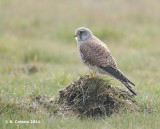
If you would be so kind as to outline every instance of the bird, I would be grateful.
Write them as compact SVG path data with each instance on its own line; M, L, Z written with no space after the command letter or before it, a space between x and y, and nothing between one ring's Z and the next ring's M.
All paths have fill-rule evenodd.
M108 49L107 45L94 35L90 29L84 27L80 27L75 30L75 34L74 36L77 42L77 46L79 51L81 60L82 60L83 64L93 71L92 76L95 77L96 73L102 74L104 75L108 75L118 80L126 86L130 92L131 92L135 95L137 95L137 92L133 89L132 89L131 85L134 86L136 85L128 79L118 68L117 64L114 58L111 54L110 50Z

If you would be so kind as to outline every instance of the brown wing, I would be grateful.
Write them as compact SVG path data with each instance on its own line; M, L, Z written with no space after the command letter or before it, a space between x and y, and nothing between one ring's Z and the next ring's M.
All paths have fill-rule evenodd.
M128 78L123 75L123 73L118 70L116 63L109 50L105 44L101 41L95 37L93 37L93 38L86 41L80 46L80 51L82 55L83 60L88 63L92 65L95 65L99 67L104 70L112 76L121 81L133 94L137 95L136 91L133 90L129 84L129 83L133 85L134 85Z
M114 68L118 68L117 67L116 63L109 50L107 46L101 41L98 38L94 37L86 41L82 44L80 46L80 51L83 57L83 58L85 61L86 62L90 63L90 64L103 67L110 66Z

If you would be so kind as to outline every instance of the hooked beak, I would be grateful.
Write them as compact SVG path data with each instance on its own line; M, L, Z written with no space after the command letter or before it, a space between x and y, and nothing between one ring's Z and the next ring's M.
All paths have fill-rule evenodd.
M74 37L77 37L79 35L75 34Z

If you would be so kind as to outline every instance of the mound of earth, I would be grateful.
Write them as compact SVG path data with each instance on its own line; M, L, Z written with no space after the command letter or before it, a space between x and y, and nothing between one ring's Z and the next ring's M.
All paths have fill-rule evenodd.
M66 111L71 111L81 116L86 116L91 117L108 115L109 116L114 113L118 113L120 110L135 111L139 110L140 107L132 95L127 91L123 89L116 86L111 86L108 81L107 81L102 78L97 77L95 78L89 78L86 76L80 78L76 81L72 83L64 89L60 91L59 92L58 103L63 110Z
M93 78L88 78L87 76L83 76L78 79L62 90L60 91L58 97L51 97L51 98L45 95L39 95L33 98L32 97L32 102L31 107L37 107L45 109L52 114L56 114L62 116L70 115L74 114L74 115L91 117L104 116L106 115L109 116L114 113L118 113L118 112L123 110L128 111L137 111L141 110L139 105L131 94L125 88L125 90L117 86L111 86L111 85L108 81L104 79L99 77Z

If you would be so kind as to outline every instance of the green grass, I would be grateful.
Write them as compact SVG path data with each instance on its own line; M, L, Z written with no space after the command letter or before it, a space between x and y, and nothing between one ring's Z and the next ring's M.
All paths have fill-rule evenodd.
M113 1L109 0L109 1L102 0L101 2L95 0L91 1L81 0L83 1L76 1L72 0L68 1L63 0L61 1L43 1L29 0L25 1L17 0L1 0L0 3L0 84L0 99L4 100L0 107L0 128L63 128L67 129L76 128L83 129L91 128L95 129L100 128L146 129L158 129L160 126L160 84L159 80L160 76L160 35L160 15L159 0L149 1L150 0L132 1L127 0ZM140 93L135 99L142 105L142 108L149 107L152 109L153 113L141 112L131 113L123 112L118 115L114 115L108 118L98 120L84 119L82 120L73 116L64 117L50 116L44 109L37 113L27 111L23 109L23 105L17 106L18 103L22 102L30 96L40 94L45 94L49 96L57 96L60 89L66 86L81 75L88 73L88 69L84 67L80 60L76 42L73 37L75 29L81 26L84 26L90 28L96 36L103 40L107 44L116 60L118 65L122 72L132 80L137 86L133 88ZM6 124L5 120L40 120L41 124ZM34 64L40 68L40 71L30 75L21 69L27 69L29 64ZM114 79L111 79L112 84L124 86ZM35 56L38 56L37 61L34 61Z

